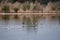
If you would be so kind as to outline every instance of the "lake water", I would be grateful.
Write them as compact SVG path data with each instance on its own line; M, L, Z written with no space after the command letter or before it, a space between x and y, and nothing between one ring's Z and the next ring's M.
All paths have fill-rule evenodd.
M35 23L37 24L35 24L28 22L22 23L22 21L13 19L11 20L0 20L0 40L60 40L60 20L54 19L50 20L44 19L40 19Z

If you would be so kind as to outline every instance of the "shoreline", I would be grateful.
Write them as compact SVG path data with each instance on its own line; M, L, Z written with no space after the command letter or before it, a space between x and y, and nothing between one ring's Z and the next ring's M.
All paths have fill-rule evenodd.
M21 12L17 13L0 13L0 15L35 15L35 14L39 15L37 14L42 15L50 15L48 14L52 15L56 15L54 14L60 15L60 12L42 12L44 13L38 12Z
M0 13L0 19L2 19L6 17L6 18L13 19L16 17L17 18L23 20L24 17L28 18L33 19L34 16L36 20L36 18L41 18L41 17L45 18L50 19L53 17L60 17L60 12L56 13L42 13L38 12L40 13L34 12L36 13L28 12L23 12L25 13L19 12L21 13Z

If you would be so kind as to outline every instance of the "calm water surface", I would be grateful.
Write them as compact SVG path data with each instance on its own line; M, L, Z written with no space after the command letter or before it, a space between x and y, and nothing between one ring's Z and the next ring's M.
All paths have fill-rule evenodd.
M40 19L35 23L37 24L35 24L28 22L22 23L22 21L13 19L14 20L0 20L0 40L60 40L60 21L55 19L53 21L53 19L49 21L50 20L44 19Z

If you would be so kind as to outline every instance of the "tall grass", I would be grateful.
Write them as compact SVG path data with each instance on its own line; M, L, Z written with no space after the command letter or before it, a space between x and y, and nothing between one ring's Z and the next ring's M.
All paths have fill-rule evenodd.
M30 9L30 4L28 3L29 4L25 3L23 6L23 10L25 11Z

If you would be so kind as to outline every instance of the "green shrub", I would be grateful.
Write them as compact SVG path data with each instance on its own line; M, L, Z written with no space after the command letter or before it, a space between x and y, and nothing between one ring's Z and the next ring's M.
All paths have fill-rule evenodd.
M52 8L52 10L57 10L54 8Z
M20 8L14 8L15 13L17 13L19 9Z
M5 5L2 7L3 12L6 13L10 12L9 6Z
M60 8L59 9L60 11Z

